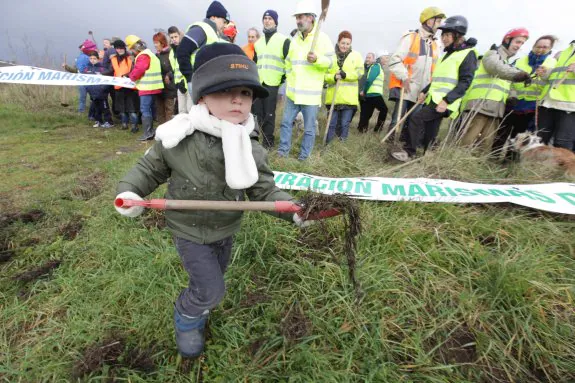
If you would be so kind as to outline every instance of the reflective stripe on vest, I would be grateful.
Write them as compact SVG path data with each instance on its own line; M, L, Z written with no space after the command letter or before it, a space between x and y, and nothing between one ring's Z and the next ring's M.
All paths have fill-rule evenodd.
M459 68L471 50L476 54L475 49L469 48L454 52L445 58L445 56L440 59L433 73L432 79L427 98L426 97L426 104L430 104L431 100L436 104L440 103L446 95L456 87L459 81ZM450 118L455 118L458 116L461 103L461 97L448 105L447 109L451 111Z
M472 83L464 98L464 104L466 105L472 101L477 100L489 100L505 104L506 101L509 95L509 91L511 87L511 81L503 80L489 74L486 70L482 61L476 72ZM507 63L509 61L506 60L503 62Z
M329 38L324 32L317 32L317 25L315 25L313 30L303 39L302 33L298 33L291 41L290 48L286 61L286 75L287 79L286 90L286 96L297 105L321 105L324 80L325 75L333 61L334 47ZM318 37L315 52L322 65L313 64L307 63L307 57L314 39L315 33L321 33ZM329 62L329 66L325 68L325 62Z
M129 54L126 58L118 62L118 57L116 56L111 57L111 61L114 72L114 77L121 77L127 74L132 70L133 64L133 58ZM118 86L114 86L117 91L123 87Z
M416 64L420 56L422 40L421 37L417 31L410 33L411 37L410 50L406 56L403 60L403 65L407 68L408 74L408 78L412 78L413 70L412 66ZM432 41L431 46L431 55L432 61L431 72L433 73L439 55L436 41ZM389 87L390 89L394 88L398 88L402 86L402 82L391 72Z
M511 86L515 92L517 98L527 101L535 101L539 98L543 97L544 86L545 82L539 79L535 79L530 86L527 86L523 83L512 83ZM516 61L515 66L519 69L523 70L528 73L534 72L532 67L529 64L529 57L527 56ZM550 56L543 62L541 66L550 69L556 66L556 60Z
M176 57L175 58L175 53L174 49L171 49L169 55L169 60L171 65L173 69L174 77L174 82L175 84L179 84L184 77L181 73L180 69L179 68L179 64ZM185 80L184 83L187 90L187 83Z
M380 64L375 64L369 69L368 74L368 79L370 73L372 69L375 65L379 65L380 69L380 72L378 76L373 82L369 89L367 90L367 94L379 94L383 95L384 93L384 84L385 76L384 71Z
M260 82L270 86L280 86L282 78L285 74L285 58L283 58L283 46L288 37L276 32L271 37L267 43L265 37L260 38L255 45L255 50L257 57L257 64Z
M152 53L150 49L146 49L138 54L135 60L137 65L138 58L144 55L148 56L150 59L150 64L149 68L145 72L143 77L136 81L136 86L138 90L143 91L148 91L152 90L163 89L164 85L162 79L161 70L161 66L160 61L156 55Z
M568 48L564 50L557 61L557 65L554 69L549 77L549 81L543 90L543 94L546 95L549 93L549 97L553 100L563 102L575 103L575 73L571 72L566 72L567 68L572 64L575 63L575 44L571 44ZM558 86L555 90L554 86ZM560 81L562 83L558 85Z
M188 26L187 31L194 26L201 27L204 32L206 36L206 41L204 45L208 45L212 44L216 42L227 42L226 40L220 39L218 35L214 29L210 25L205 22L201 21L202 22L196 22ZM195 62L195 58L197 53L199 49L197 49L191 54L190 61L193 68Z
M352 50L347 56L341 69L346 73L346 79L340 80L337 93L335 93L336 84L334 81L334 76L340 69L337 63L331 67L325 77L327 82L329 83L326 93L325 101L326 105L331 105L335 95L335 105L344 105L359 106L359 90L358 83L359 79L363 74L364 69L363 64L363 59L360 53Z

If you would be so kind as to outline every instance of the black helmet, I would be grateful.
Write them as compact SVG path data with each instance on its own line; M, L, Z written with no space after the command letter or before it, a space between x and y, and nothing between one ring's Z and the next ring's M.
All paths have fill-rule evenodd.
M126 45L124 41L120 40L115 40L112 44L115 49L119 49L118 48L122 49L126 49Z
M467 32L468 26L468 22L466 18L462 16L453 16L446 19L445 20L438 29L445 31L453 31L465 35Z

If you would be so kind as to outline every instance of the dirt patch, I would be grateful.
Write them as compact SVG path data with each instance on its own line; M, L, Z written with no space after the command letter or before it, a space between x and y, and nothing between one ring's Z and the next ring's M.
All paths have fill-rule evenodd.
M138 347L132 348L127 347L126 339L123 335L113 334L102 341L85 349L82 358L75 363L72 372L72 376L75 380L83 377L91 373L99 371L106 365L114 367L109 372L111 377L115 377L116 373L119 368L127 368L148 373L154 371L156 368L153 357L154 352L153 348L142 348Z
M74 240L82 229L84 224L82 217L78 216L73 216L69 221L60 225L58 229L58 232L64 239L69 241Z
M263 292L256 291L254 292L249 292L245 298L240 302L240 308L245 308L252 307L258 304L263 303L269 302L271 299L271 297Z
M61 260L52 260L42 265L29 270L23 273L17 275L13 277L13 279L20 282L27 283L34 281L44 276L49 275L51 271L59 267L61 263Z
M284 314L284 318L281 322L280 327L280 331L283 336L288 339L289 342L293 342L310 335L312 330L312 324L308 317L304 313L302 308L298 306L294 306L289 311Z
M356 201L344 195L338 194L332 196L309 193L300 198L300 202L304 208L302 215L306 219L312 218L324 212L336 210L342 213L344 224L344 252L347 260L349 277L354 288L357 303L362 300L364 294L358 281L357 281L355 269L356 263L357 239L362 229L359 205ZM328 238L329 232L323 227L324 236ZM323 221L319 221L323 226Z
M46 213L42 210L38 209L34 209L29 211L20 213L16 213L0 214L0 230L7 227L18 221L28 224L29 223L35 223L40 220L44 217Z
M0 251L0 263L4 263L7 262L13 258L15 254L14 250L10 249L5 249Z
M262 338L260 338L248 345L248 350L249 354L253 357L256 356L256 355L262 346L266 343L266 339Z
M149 230L160 230L164 229L166 225L165 216L164 212L159 210L153 209L147 209L142 216L142 221L145 227Z
M436 358L439 362L446 364L453 364L472 363L477 360L476 346L475 344L476 340L474 335L466 325L463 325L453 332L445 342L437 349Z
M85 201L89 200L101 194L102 191L105 185L106 176L104 172L99 171L89 175L85 177L78 178L76 182L76 186L70 191L70 198L73 199Z

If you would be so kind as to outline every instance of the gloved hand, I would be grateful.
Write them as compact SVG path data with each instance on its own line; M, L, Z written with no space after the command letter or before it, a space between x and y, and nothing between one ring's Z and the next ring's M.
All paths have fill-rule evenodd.
M527 82L529 79L530 81L530 74L524 71L522 71L514 76L513 78L513 82Z
M517 106L519 100L518 99L514 97L509 97L506 102L506 106L510 109L512 109L516 106Z
M304 218L297 213L294 213L293 220L295 225L300 228L306 228L316 223L316 221L314 220L304 220Z
M132 218L136 217L142 214L145 208L141 206L135 206L127 208L119 207L114 206L118 212L124 216ZM129 200L137 200L142 201L143 199L135 193L128 191L120 193L116 196L116 200L118 198Z
M346 73L345 71L341 70L339 72L342 79L346 79L347 74Z
M183 79L177 84L177 88L182 94L186 94L187 92L186 84L184 79Z

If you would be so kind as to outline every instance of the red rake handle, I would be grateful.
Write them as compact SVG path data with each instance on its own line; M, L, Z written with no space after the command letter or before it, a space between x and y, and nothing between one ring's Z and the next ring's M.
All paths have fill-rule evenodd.
M235 211L271 211L281 213L298 213L301 217L303 215L301 206L293 202L289 201L262 202L256 201L214 201L180 200L154 199L146 201L117 198L114 203L117 208L127 208L137 206L141 206L147 208L163 210L212 210ZM341 214L340 210L332 209L308 215L307 220L315 220L332 217Z

